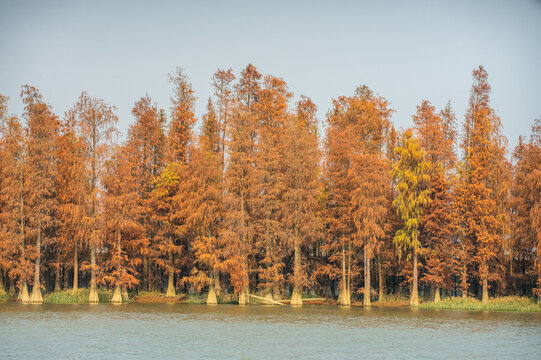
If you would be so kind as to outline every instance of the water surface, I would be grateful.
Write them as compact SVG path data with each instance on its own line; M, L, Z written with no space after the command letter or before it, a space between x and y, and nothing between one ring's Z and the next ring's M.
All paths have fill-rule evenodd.
M8 303L0 305L0 359L104 359L109 358L166 359L196 359L205 358L228 359L433 359L461 358L510 359L541 359L541 313L474 312L443 310L419 310L404 308L374 308L367 310L355 307L347 309L333 306L306 306L298 308L255 305L249 306L223 305L217 306L168 304L80 305L27 305Z

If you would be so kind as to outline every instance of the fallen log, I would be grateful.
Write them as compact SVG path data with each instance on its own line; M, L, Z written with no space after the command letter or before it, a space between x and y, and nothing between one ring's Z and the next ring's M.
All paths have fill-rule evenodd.
M248 296L264 301L271 303L275 305L285 305L282 303L277 301L262 297L250 294L247 294Z
M303 303L305 303L315 301L319 301L324 302L330 300L326 298L308 298L304 299L304 298L302 299ZM286 304L290 303L292 301L290 300L282 300L283 303Z

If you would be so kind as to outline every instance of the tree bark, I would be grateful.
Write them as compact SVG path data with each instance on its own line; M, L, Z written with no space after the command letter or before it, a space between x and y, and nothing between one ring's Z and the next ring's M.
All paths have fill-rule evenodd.
M379 289L378 300L380 303L383 302L384 292L384 276L382 266L382 261L380 256L378 259L378 271L379 285Z
M339 305L346 306L350 306L350 297L346 272L346 261L345 246L346 245L342 244L342 276L341 287L338 300L337 302Z
M482 280L482 303L486 303L489 301L488 286L488 280L486 276L484 276Z
M37 257L35 261L35 266L34 281L32 289L32 293L30 297L30 303L39 304L43 303L43 299L40 286L40 271L41 249L41 225L39 225L37 240L36 245Z
M92 242L91 247L91 277L90 286L89 303L92 304L98 304L99 302L99 298L97 293L96 274L96 269L95 271L96 263L96 249L94 244Z
M74 254L74 259L73 278L73 285L72 290L74 291L78 291L78 254L77 245L76 243Z
M300 283L301 267L300 250L300 246L298 242L297 237L294 246L294 284L291 302L290 305L293 306L303 306L302 297L302 288Z
M413 272L412 289L410 297L410 305L413 306L418 306L419 304L418 291L418 255L417 251L414 250L413 268Z
M435 287L435 292L434 301L435 303L439 303L441 299L440 296L440 287L438 286Z
M364 249L364 283L364 289L363 304L366 308L371 306L370 291L371 293L370 278L371 277L370 270L370 262L369 253L367 249L367 246L365 244Z
M462 298L465 299L466 299L468 295L467 282L467 269L466 265L464 265L462 271L462 282L461 280Z
M122 300L121 289L119 285L118 284L115 288L112 299L111 298L111 303L116 304L122 304Z
M214 282L215 291L217 296L221 296L222 294L222 290L221 286L220 275L219 271L215 270L214 271L215 275Z
M173 256L173 255L171 251L169 251L168 258L168 264L169 262L168 269L168 286L166 294L166 297L171 298L177 297L176 296L176 294L174 280Z
M55 280L54 291L57 292L61 291L60 278L61 267L60 264L60 257L58 254L57 259L57 267L55 275Z
M25 304L29 303L30 299L30 297L28 291L28 287L26 281L23 281L20 288L18 298L17 300L22 303Z
M217 305L217 299L215 289L214 275L212 269L211 272L211 277L209 286L209 290L206 302L207 305Z
M239 305L245 305L249 304L249 298L247 289L242 289L240 293L239 294L239 299L238 301Z
M69 288L69 273L66 267L63 267L63 288L64 290L68 290Z

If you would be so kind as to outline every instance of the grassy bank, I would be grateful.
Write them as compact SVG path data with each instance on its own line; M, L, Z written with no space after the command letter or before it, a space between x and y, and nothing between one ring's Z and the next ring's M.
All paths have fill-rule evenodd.
M0 302L4 302L9 300L10 296L7 292L3 291L0 291Z
M46 294L44 297L44 303L59 304L81 304L88 303L89 295L89 289L80 289L76 291L68 290ZM110 302L113 295L113 290L98 290L98 295L100 303L105 303ZM128 301L130 299L123 299L124 301Z
M540 312L541 308L540 304L535 302L530 298L526 297L512 296L507 297L492 298L484 305L480 300L473 298L469 298L465 299L456 297L444 298L439 303L429 302L422 303L417 307L424 309L440 309L463 310L474 310L497 311L508 311L531 312Z

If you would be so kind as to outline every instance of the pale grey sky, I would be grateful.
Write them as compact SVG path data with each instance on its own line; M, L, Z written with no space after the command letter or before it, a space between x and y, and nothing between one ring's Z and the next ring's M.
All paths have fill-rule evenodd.
M541 0L493 1L196 1L32 1L0 0L0 93L10 96L10 111L20 115L23 109L19 96L21 84L35 85L60 116L68 110L83 90L117 106L123 133L133 120L131 109L136 100L147 93L163 108L169 109L170 86L166 76L178 66L185 68L198 97L197 115L200 119L211 91L210 78L217 68L233 68L236 74L251 61L262 73L283 77L296 96L304 94L312 98L319 108L319 119L330 109L332 98L352 94L357 85L365 84L390 101L395 113L392 118L398 128L411 125L411 116L423 99L428 99L439 109L450 99L461 121L467 105L473 68L481 64L487 69L492 87L492 104L502 119L505 133L513 147L519 134L528 134L534 118L541 116Z

